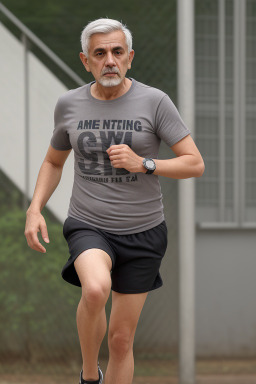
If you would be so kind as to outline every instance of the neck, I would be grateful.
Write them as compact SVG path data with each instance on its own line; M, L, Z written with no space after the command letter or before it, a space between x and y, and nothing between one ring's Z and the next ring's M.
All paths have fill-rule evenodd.
M102 100L112 100L117 98L125 94L130 88L132 84L131 80L127 78L123 78L125 79L117 86L109 87L105 87L96 81L91 87L91 93L94 98Z

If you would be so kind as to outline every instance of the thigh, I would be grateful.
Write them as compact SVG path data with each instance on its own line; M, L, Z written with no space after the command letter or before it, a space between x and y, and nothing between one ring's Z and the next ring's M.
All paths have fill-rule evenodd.
M62 278L68 282L77 286L81 286L81 282L83 282L91 276L100 277L102 272L107 268L107 273L111 263L109 259L110 257L114 265L115 261L115 254L105 234L100 230L88 224L70 217L68 217L65 222L63 228L63 233L69 247L70 256L62 270ZM76 268L74 264L77 258L79 258L76 263ZM89 251L86 254L85 251Z
M138 233L127 235L113 237L113 247L117 256L112 273L112 290L120 293L129 294L136 294L150 291L159 288L163 284L159 269L167 247L167 228L165 222L162 222L161 224L149 230Z
M112 306L109 325L109 332L110 336L116 332L128 333L132 336L134 336L140 316L142 310L147 297L148 293L131 294L124 294L112 291Z
M112 262L110 256L104 251L100 249L93 248L85 251L80 254L76 259L74 263L75 268L82 286L83 287L88 286L92 286L98 284L111 285L111 277L110 273L112 266Z

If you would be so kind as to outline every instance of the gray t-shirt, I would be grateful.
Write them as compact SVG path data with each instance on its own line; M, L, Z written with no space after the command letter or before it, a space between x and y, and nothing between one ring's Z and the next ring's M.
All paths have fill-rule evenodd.
M117 99L106 101L95 99L90 92L91 83L70 91L59 98L55 110L55 127L51 141L52 147L58 150L74 149L74 181L72 194L69 207L68 216L72 217L106 231L118 234L126 234L135 233L147 230L156 226L164 220L162 197L158 176L141 173L131 173L123 169L116 169L112 167L106 151L112 144L128 144L136 154L144 158L157 158L161 139L170 147L190 133L181 118L176 108L170 99L164 92L131 79L132 84L128 92Z

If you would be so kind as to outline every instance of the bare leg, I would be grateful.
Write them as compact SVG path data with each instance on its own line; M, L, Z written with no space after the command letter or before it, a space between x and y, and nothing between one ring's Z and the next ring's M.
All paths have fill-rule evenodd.
M109 344L109 361L105 378L105 384L132 384L134 369L133 346L134 337L140 315L148 293L136 294L121 294L114 292L112 294L112 309L110 319L109 332L109 336L108 340Z
M77 325L83 361L83 378L86 380L98 380L98 356L100 347L104 336L106 332L107 322L106 324L105 306L110 292L111 282L110 272L112 265L110 257L104 251L97 249L91 249L82 253L75 261L75 267L82 285L82 296L77 309Z

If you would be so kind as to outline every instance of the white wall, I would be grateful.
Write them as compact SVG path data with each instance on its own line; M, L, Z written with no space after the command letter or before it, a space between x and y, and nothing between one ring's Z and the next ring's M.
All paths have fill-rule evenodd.
M0 69L0 167L15 184L24 192L25 186L25 144L24 140L25 134L24 111L24 56L23 47L20 41L15 38L1 23L0 26L0 50L1 54ZM30 172L29 197L32 197L38 172L49 145L53 129L53 118L54 108L58 97L67 90L65 86L31 53L29 53L29 73L30 117ZM58 188L50 200L48 206L56 216L63 221L66 217L73 181L73 161L72 154L65 165L61 182Z
M255 238L255 230L201 230L197 232L196 263L196 350L198 356L214 356L253 357L256 353L256 279L255 275L256 267Z

